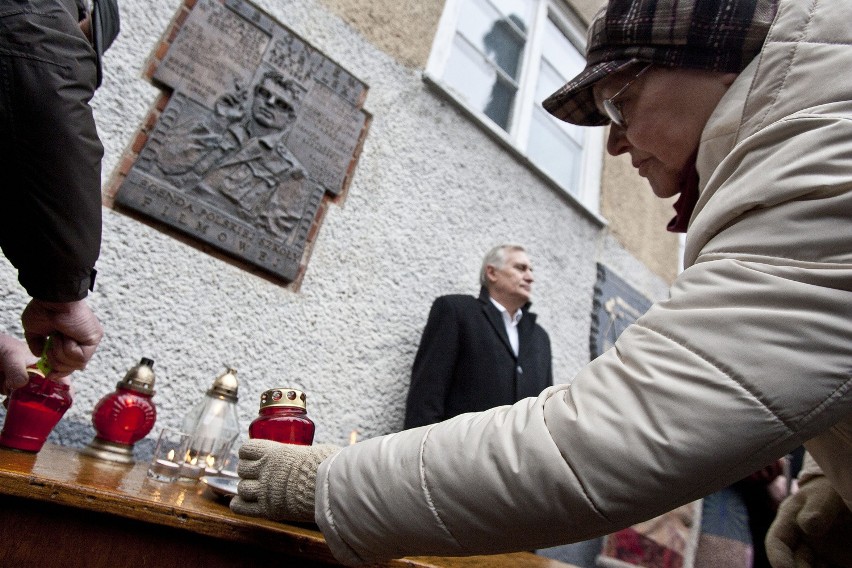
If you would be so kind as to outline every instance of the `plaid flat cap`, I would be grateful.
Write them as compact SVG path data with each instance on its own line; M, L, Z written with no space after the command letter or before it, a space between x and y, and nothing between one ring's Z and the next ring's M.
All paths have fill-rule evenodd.
M584 126L601 126L610 122L607 116L600 113L594 103L592 87L597 81L634 63L641 62L670 67L685 67L727 72L741 72L759 52L777 11L778 0L612 0L594 16L587 35L586 68L577 76L541 103L547 111L563 121Z

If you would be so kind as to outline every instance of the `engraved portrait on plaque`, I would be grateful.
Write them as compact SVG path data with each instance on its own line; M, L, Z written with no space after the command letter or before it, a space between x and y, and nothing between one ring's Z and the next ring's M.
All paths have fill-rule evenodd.
M312 224L325 194L338 195L345 187L368 123L367 116L361 109L368 87L262 11L243 0L199 0L193 7L152 76L154 81L172 90L172 95L116 195L116 203L144 214L289 281L297 276Z

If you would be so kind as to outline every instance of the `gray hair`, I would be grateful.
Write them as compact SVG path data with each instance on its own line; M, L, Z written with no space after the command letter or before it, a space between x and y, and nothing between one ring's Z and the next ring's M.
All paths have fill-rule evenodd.
M488 283L486 274L488 266L493 266L498 269L503 268L506 262L506 253L510 251L515 251L526 252L525 248L520 245L514 244L503 244L494 247L486 254L483 260L480 272L480 284L484 287L488 288Z

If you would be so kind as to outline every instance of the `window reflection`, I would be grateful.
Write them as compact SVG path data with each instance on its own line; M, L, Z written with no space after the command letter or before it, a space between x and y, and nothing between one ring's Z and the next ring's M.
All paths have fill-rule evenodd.
M491 60L511 78L517 79L520 61L525 41L525 34L526 28L523 21L519 16L513 14L507 17L497 20L483 38L483 45L487 54Z
M526 28L522 19L516 13L495 21L492 27L483 38L483 42L488 58L512 80L517 79L520 67L525 41L525 34ZM511 111L517 89L515 81L507 81L500 73L496 73L488 102L483 110L486 115L503 128L507 130L511 117Z
M579 197L582 174L593 171L600 159L595 153L589 154L584 151L590 142L596 144L597 138L590 137L587 130L557 120L544 111L540 102L583 69L586 58L573 42L580 40L583 31L576 27L561 0L445 0L448 13L452 14L440 28L435 48L440 55L430 62L429 73L439 78L439 86L487 124L506 132L506 139L536 166L567 191Z

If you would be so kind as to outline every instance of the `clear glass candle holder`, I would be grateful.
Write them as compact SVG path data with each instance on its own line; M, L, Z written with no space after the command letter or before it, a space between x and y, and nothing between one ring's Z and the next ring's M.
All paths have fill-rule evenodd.
M147 473L148 478L162 482L173 482L179 478L182 464L189 445L190 435L184 432L169 428L165 428L160 432Z

